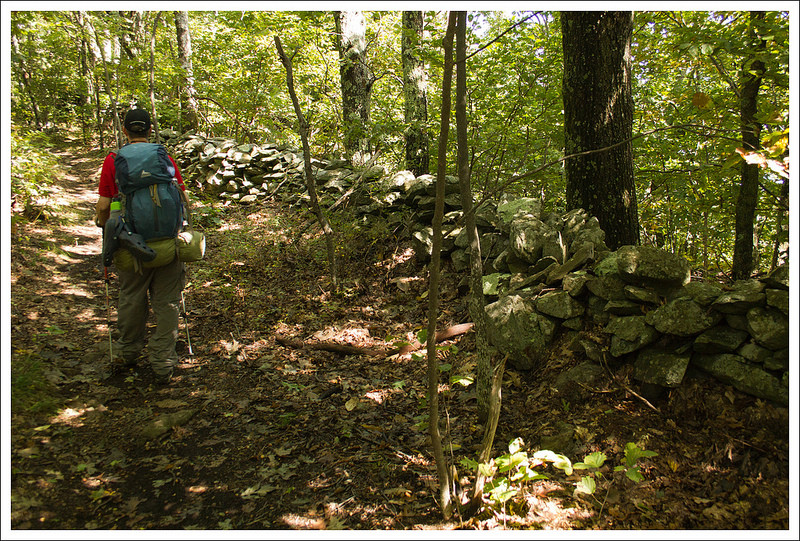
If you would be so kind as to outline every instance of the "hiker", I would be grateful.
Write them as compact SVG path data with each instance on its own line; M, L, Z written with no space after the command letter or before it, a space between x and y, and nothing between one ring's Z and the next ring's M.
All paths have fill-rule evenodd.
M169 383L178 360L176 351L182 290L185 284L185 264L175 256L167 265L145 268L139 265L134 269L117 268L119 287L118 325L120 333L118 344L123 366L134 367L143 357L147 317L151 306L156 319L156 328L147 344L149 361L159 383ZM105 159L102 167L98 191L99 197L96 207L95 224L103 228L109 218L112 200L118 194L116 156L112 151ZM123 131L128 139L128 144L147 143L151 130L150 114L144 109L132 109L125 115ZM184 205L187 201L182 177L173 158L168 156L174 170L174 177L180 190Z

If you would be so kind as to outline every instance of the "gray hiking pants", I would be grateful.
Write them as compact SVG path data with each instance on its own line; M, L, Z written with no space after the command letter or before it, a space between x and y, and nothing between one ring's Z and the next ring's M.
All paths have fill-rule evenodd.
M141 273L134 271L118 271L120 288L119 293L118 325L120 332L119 346L124 359L129 362L139 356L144 348L146 327L150 305L156 320L156 327L147 344L149 361L154 372L158 375L169 374L179 360L175 348L179 325L181 292L184 286L185 274L184 264L176 257L172 263L161 267L141 269Z

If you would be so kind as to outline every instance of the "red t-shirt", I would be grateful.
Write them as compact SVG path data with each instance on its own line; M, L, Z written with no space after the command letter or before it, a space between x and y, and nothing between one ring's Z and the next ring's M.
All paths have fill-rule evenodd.
M99 187L98 191L100 196L112 198L117 194L117 188L115 180L115 167L114 160L117 154L112 152L107 155L104 161L101 172ZM172 162L175 168L175 174L179 187L185 191L185 188L181 174L173 158L169 156L170 161Z

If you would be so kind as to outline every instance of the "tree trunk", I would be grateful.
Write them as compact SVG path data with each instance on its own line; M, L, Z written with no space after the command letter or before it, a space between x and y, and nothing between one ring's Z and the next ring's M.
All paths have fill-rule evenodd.
M442 102L437 171L435 208L432 226L434 231L431 259L429 267L427 359L429 430L439 481L440 503L444 518L449 519L452 513L451 475L443 450L439 424L439 363L436 352L435 340L438 312L440 268L446 175L446 154L450 117L453 59L452 60L453 38L456 23L455 14L450 12L446 34L443 41L444 59L442 90Z
M571 11L561 13L562 41L564 60L563 93L565 124L565 155L598 150L618 144L632 138L633 110L630 70L631 66L630 48L633 24L632 12L596 12ZM634 180L631 142L627 142L611 149L570 158L566 162L566 196L568 209L583 208L591 215L597 217L606 235L606 244L613 250L623 245L635 245L639 243L638 214Z
M112 91L111 78L108 68L108 64L105 57L105 48L89 17L86 17L87 30L94 36L95 41L100 53L104 76L105 84L105 88L110 100L114 122L117 148L120 148L123 144L123 139L121 129L121 123L116 99Z
M21 82L25 93L28 97L30 102L35 124L37 130L41 131L43 127L36 98L32 89L31 78L31 74L28 69L24 60L24 56L21 52L17 36L12 33L12 47Z
M327 219L320 206L316 191L316 184L313 176L308 138L308 125L299 104L294 87L291 58L287 57L282 48L279 38L276 34L274 38L279 57L287 72L286 78L288 90L297 116L304 153L304 166L307 188L310 198L311 206L316 215L325 237L328 259L331 275L332 284L334 292L338 292L339 286L334 238L334 233Z
M194 83L194 79L192 59L192 50L187 11L175 11L175 21L178 49L179 62L183 71L183 83L181 86L181 102L186 106L183 110L182 121L180 127L180 131L196 130L198 126L198 108Z
M774 246L770 267L770 271L774 270L779 264L785 263L784 257L782 256L782 252L788 251L788 247L789 235L788 228L784 227L784 216L788 208L789 198L789 186L788 179L784 179L782 184L779 198L776 207L776 226Z
M755 215L758 199L759 165L742 162L741 181L736 204L735 234L732 273L733 279L748 279L755 269L754 256L754 227ZM740 110L740 125L743 149L748 152L760 149L760 139L761 125L756 119L758 94L764 71L764 65L762 61L750 57L744 64L740 75L741 81L741 88L739 104ZM756 36L754 22L764 18L764 12L750 12L750 39L754 47L763 48Z
M366 22L362 12L358 11L350 12L335 11L335 18L337 41L340 63L340 80L342 96L343 134L345 152L354 165L362 165L368 161L370 152L369 134L368 132L371 88L374 80L367 63L366 52Z
M417 176L427 174L429 169L429 139L427 129L427 75L420 53L423 30L423 13L419 11L403 11L402 22L403 27L401 44L403 69L404 105L404 119L406 124L405 143L406 168Z
M88 144L88 121L87 116L91 103L93 81L91 75L90 61L89 60L91 54L90 47L87 41L83 20L85 14L81 11L71 12L71 20L75 25L80 37L77 47L79 58L80 87L78 92L80 97L79 110L79 114L83 141L84 145ZM88 118L92 117L89 113Z
M153 26L150 43L149 95L151 104L151 112L153 128L155 136L156 143L161 143L159 128L157 111L155 99L155 76L154 72L155 68L155 54L156 34L162 12L157 11L153 22Z
M456 80L456 110L458 174L461 194L461 201L465 219L465 226L468 237L470 258L470 285L468 305L476 336L477 361L476 378L477 404L477 418L479 423L485 424L489 417L492 373L491 358L486 331L486 322L485 301L483 293L483 274L480 241L476 224L474 204L470 181L470 171L468 153L467 99L466 34L466 12L458 11L457 16L456 41L457 75Z

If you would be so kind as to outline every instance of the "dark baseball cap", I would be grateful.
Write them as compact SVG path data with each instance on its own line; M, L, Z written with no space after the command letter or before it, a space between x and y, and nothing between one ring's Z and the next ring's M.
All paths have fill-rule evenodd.
M138 109L132 109L127 112L124 122L124 126L129 132L133 132L139 134L144 134L151 128L151 121L149 113L145 110L136 108Z

